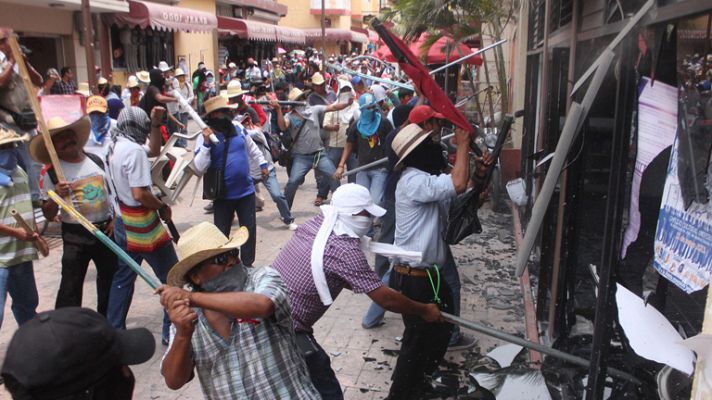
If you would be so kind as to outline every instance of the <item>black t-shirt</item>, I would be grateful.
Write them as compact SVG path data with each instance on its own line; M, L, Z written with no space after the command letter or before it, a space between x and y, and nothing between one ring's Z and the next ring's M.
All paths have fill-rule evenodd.
M368 139L364 138L359 132L356 121L352 123L347 132L347 141L350 143L355 143L358 156L359 167L381 159L387 156L389 147L387 146L386 141L387 136L391 131L393 129L390 122L386 118L382 118L378 128L374 136L377 137L375 144L372 149Z
M151 85L147 89L145 95L143 96L139 105L150 117L151 111L155 106L165 107L165 104L159 102L155 97L162 92L155 86Z

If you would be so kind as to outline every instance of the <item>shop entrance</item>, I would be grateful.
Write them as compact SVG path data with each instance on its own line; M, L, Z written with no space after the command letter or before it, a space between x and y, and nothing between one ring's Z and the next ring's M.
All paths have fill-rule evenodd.
M39 73L46 77L47 70L50 68L56 68L58 71L65 66L62 59L60 59L58 49L61 49L61 42L59 38L47 37L22 37L20 42L32 52L29 57L29 61Z

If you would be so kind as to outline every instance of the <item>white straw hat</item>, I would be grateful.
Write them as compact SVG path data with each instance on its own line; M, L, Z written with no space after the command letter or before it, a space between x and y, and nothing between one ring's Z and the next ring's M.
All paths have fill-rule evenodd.
M247 228L243 226L229 240L214 224L207 222L204 222L192 227L183 233L176 247L177 254L180 260L171 269L168 274L167 279L168 284L172 286L181 287L186 284L185 275L198 264L212 257L226 252L232 249L238 248L246 242L249 236Z
M400 166L403 160L421 143L427 138L430 132L425 132L418 124L411 123L400 130L396 135L392 143L392 148L398 157L398 162L396 163L396 167Z

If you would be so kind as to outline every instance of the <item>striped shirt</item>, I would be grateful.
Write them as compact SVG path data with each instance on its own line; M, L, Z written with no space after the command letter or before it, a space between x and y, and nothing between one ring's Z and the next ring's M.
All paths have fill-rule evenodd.
M311 270L311 251L317 233L323 221L323 216L319 215L300 226L291 239L273 262L273 267L279 271L288 288L295 330L299 332L312 332L312 326L329 309L321 301L314 282ZM336 235L332 233L327 242L324 254L324 271L331 296L335 300L344 288L348 289L357 294L368 293L382 286L380 279L369 266L365 256L359 246L360 242L358 238Z
M12 175L13 186L7 187L0 186L0 223L7 226L13 227L17 227L17 223L11 213L12 208L17 210L26 221L32 226L34 225L34 214L32 206L28 181L28 175L19 167L16 168ZM25 262L37 259L37 251L32 242L28 241L19 240L12 236L6 235L0 235L0 267L4 268L16 265Z
M397 185L395 194L396 222L394 244L402 249L422 252L422 262L412 267L422 267L435 265L442 266L446 259L446 244L443 237L443 232L447 225L448 212L450 201L456 194L455 188L451 176L447 174L433 175L415 168L409 167L404 170Z
M304 359L298 351L292 325L291 312L287 296L287 289L278 272L269 266L257 269L248 268L248 277L244 290L264 295L271 299L274 305L274 315L268 318L255 321L232 321L230 338L227 342L213 329L200 309L196 310L199 316L192 338L192 356L205 399L250 399L254 400L295 399L320 399L319 395L312 383ZM171 346L175 331L175 327L171 326Z

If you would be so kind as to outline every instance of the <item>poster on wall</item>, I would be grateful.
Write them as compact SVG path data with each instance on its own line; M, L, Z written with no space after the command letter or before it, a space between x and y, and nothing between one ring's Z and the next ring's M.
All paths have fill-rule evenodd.
M712 271L712 203L702 204L694 201L689 208L685 209L678 176L679 139L676 139L671 154L656 233L654 249L655 255L654 265L658 273L676 285L688 294L703 289L709 282Z
M628 225L625 231L621 258L625 258L628 246L635 241L638 236L641 224L641 216L639 208L639 199L643 173L650 163L666 148L673 144L677 128L678 91L676 87L660 82L652 83L649 78L644 77L640 80L638 95L638 126L637 153L634 173L632 183Z

